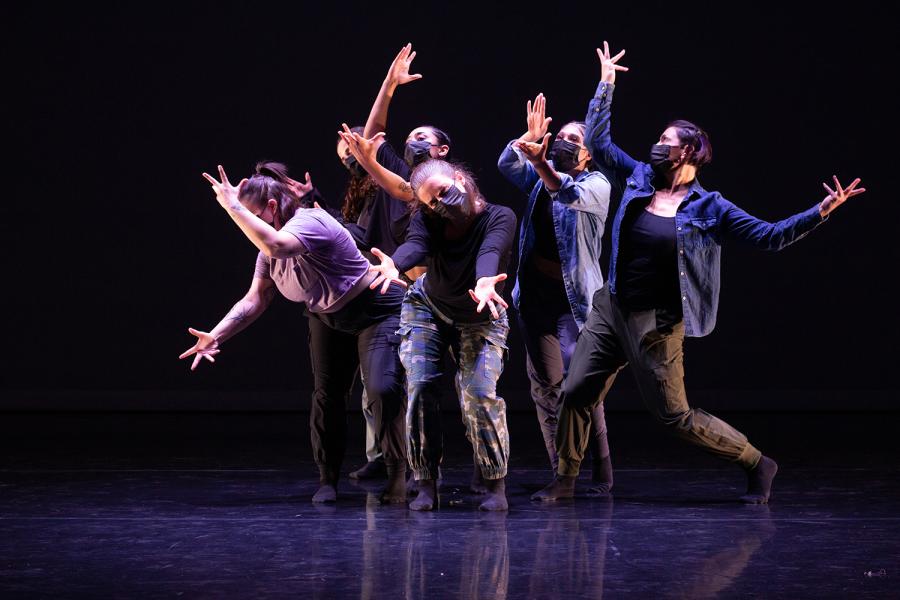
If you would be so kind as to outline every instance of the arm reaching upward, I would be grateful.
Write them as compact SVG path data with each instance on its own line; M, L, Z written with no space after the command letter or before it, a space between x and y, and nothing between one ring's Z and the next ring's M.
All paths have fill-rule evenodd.
M363 136L370 139L377 133L386 131L388 111L395 89L399 86L422 78L422 74L410 74L409 69L416 54L409 43L402 48L393 61L390 67L373 105L364 129Z

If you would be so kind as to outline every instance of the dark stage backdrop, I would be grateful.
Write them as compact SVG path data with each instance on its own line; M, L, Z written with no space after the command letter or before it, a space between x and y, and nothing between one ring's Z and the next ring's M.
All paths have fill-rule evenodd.
M601 72L594 49L608 39L613 49L627 48L615 96L613 134L618 145L642 158L670 118L688 118L710 131L716 159L700 176L704 184L756 215L773 221L805 209L823 198L821 183L835 173L845 182L859 175L870 192L851 201L810 237L776 255L733 246L725 248L720 320L713 336L687 342L687 381L694 398L717 398L724 408L889 408L898 389L896 373L898 232L895 74L898 56L892 17L863 2L801 10L780 4L738 3L710 9L683 3L547 3L544 9L489 3L177 3L145 2L110 7L30 5L7 9L2 45L4 89L4 215L0 222L5 267L2 408L131 408L294 408L306 405L310 380L304 318L299 307L280 298L256 325L224 346L218 362L193 372L175 357L192 343L186 327L211 328L249 286L256 252L216 202L200 173L222 163L235 179L248 174L259 158L285 160L299 178L306 169L331 204L339 204L346 175L334 152L339 123L362 124L392 58L406 41L413 42L421 81L399 88L390 112L388 138L400 147L409 129L428 122L451 133L454 156L473 167L488 200L521 210L525 197L500 177L495 165L503 144L523 131L525 101L544 91L555 127L583 116ZM522 344L514 328L502 388L515 408L529 408ZM633 384L626 375L611 398L631 398Z

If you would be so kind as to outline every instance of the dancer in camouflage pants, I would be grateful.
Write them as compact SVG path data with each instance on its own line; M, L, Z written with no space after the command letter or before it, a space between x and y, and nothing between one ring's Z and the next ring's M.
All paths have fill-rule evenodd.
M472 444L476 463L480 466L484 480L505 478L509 454L509 438L507 426L505 401L496 394L496 384L502 371L509 327L506 312L502 311L498 319L476 324L455 323L439 312L428 299L420 282L415 282L403 303L399 332L401 336L400 357L407 374L408 404L407 419L409 459L416 479L436 479L442 455L442 435L440 421L440 384L444 353L451 346L458 363L455 381L468 438Z

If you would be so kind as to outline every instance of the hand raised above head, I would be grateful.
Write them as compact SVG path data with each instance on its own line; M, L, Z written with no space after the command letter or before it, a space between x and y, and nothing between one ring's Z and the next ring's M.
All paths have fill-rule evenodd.
M222 166L218 164L218 169L221 180L221 182L205 172L201 175L210 183L218 201L224 206L234 203L239 201L240 190L247 181L247 178L241 180L237 186L232 186Z
M519 138L520 141L533 142L539 141L547 131L552 118L546 117L546 99L541 92L536 97L533 103L529 100L526 106L526 114L527 130L525 134Z
M387 77L390 82L396 85L402 85L422 78L422 74L410 74L409 70L412 62L416 56L416 52L412 50L411 42L402 48L393 61L389 69Z
M626 54L624 49L614 56L610 56L609 44L605 40L603 43L603 49L597 48L597 53L601 63L601 81L612 84L616 83L615 82L616 71L628 71L628 68L616 63Z

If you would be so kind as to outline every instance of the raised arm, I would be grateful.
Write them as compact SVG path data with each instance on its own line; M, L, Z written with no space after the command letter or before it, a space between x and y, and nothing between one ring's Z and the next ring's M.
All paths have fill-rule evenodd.
M215 355L219 353L219 346L227 340L246 328L264 312L271 302L276 292L274 284L271 279L255 275L253 279L249 290L245 296L237 302L221 321L209 332L200 331L190 327L187 331L198 339L195 345L180 355L180 360L194 355L191 371L195 370L202 359L215 363Z
M845 190L840 184L836 177L833 177L835 189L831 189L827 184L823 184L829 195L823 200L807 210L775 223L770 223L756 218L730 203L722 216L722 229L728 237L754 246L762 250L778 251L804 237L827 218L829 214L851 197L864 193L866 188L857 188L860 182L857 177Z
M240 189L247 180L243 179L236 187L231 185L221 164L218 168L221 179L221 183L207 173L203 173L203 177L209 181L218 201L252 243L269 258L285 258L299 254L304 250L300 241L294 236L286 232L279 231L264 221L242 205L239 200ZM274 204L276 200L268 200L270 205Z
M404 178L381 165L376 158L379 147L383 141L384 136L383 132L376 133L373 138L369 139L352 132L346 124L342 124L343 131L337 132L347 144L351 153L380 187L392 197L405 202L410 202L415 200L412 188Z
M363 137L372 138L378 133L386 131L388 111L394 92L398 86L420 79L422 74L409 74L409 69L416 54L409 43L402 48L393 61L379 91L371 110L363 132ZM383 143L379 140L378 144Z
M625 49L611 58L608 45L605 41L604 48L597 51L601 64L601 80L594 97L590 102L586 118L585 142L595 162L614 174L617 179L622 180L632 172L637 164L635 160L613 143L610 135L611 106L614 88L616 71L625 71L629 69L616 63L625 53Z
M533 165L527 158L520 145L524 143L534 143L542 141L553 118L545 117L546 105L546 100L542 93L539 93L533 103L530 99L526 105L526 117L527 129L524 134L507 145L501 155L498 162L498 169L511 183L527 194L531 192L538 180L539 176Z

